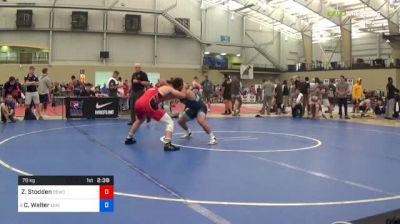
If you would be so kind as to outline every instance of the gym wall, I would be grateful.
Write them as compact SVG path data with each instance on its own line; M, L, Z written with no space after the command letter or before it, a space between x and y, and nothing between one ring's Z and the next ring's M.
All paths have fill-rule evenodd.
M0 8L0 46L18 46L37 47L51 50L51 62L55 65L104 65L99 56L99 52L105 50L110 52L110 58L106 60L106 65L128 66L135 62L140 62L147 65L154 65L155 57L159 67L171 66L193 68L200 68L202 58L200 44L189 37L174 37L174 25L168 21L162 16L158 16L159 22L157 27L159 35L156 43L157 47L154 56L154 47L155 15L151 14L129 13L130 14L140 14L142 18L142 34L125 33L124 28L124 20L125 12L109 12L108 18L106 39L104 49L103 30L103 11L88 10L88 29L84 31L71 31L71 12L80 10L55 9L54 31L51 39L49 30L50 9L43 9L33 8L33 29L17 30L15 20L17 8ZM279 60L283 67L288 63L296 63L301 55L302 48L299 41L272 31L271 27L260 27L260 24L248 19L244 20L239 14L235 14L234 19L231 18L231 13L218 7L211 7L204 11L200 10L200 2L192 0L177 0L177 6L167 12L174 17L190 18L190 31L205 41L215 43L221 41L221 35L230 35L230 44L234 45L247 44L254 44L243 32L243 26L252 38L267 51ZM242 62L265 66L272 66L272 63L252 49L211 45L206 47L206 51L221 53L242 54ZM153 1L131 0L130 1L120 1L115 7L121 7L121 2L128 8L151 9L164 9L173 5L176 0L159 0L156 7ZM81 3L71 0L59 0L56 4L63 5L72 4L77 5L100 6L109 5L115 1L88 0ZM36 0L37 4L43 3L52 4L51 0ZM281 38L285 38L285 44L281 43ZM283 44L287 48L281 48Z

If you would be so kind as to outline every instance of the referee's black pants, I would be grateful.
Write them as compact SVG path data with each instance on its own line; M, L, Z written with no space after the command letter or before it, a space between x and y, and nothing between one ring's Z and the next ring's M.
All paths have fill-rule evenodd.
M131 121L132 123L135 122L136 119L135 106L136 101L143 95L144 91L132 91L130 97L129 101L130 111Z

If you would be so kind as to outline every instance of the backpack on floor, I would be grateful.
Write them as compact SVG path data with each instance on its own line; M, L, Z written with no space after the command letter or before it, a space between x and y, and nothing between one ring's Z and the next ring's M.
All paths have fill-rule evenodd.
M26 110L25 108L25 113L24 120L37 120L36 116L34 115L31 109L27 108Z

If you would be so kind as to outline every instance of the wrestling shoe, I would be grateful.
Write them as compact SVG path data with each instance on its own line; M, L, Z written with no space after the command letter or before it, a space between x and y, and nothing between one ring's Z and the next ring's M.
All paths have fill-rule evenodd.
M212 145L218 144L217 143L217 139L215 136L211 138L209 143L207 144Z
M170 142L166 143L164 145L164 151L179 151L180 149L180 147L174 145Z
M136 142L135 138L126 138L125 143L126 145L135 144Z
M166 141L165 138L165 136L163 136L160 138L161 142L164 142L162 143L166 144L171 141Z
M182 139L186 139L191 138L192 134L192 132L187 132L189 133L186 133L179 137Z

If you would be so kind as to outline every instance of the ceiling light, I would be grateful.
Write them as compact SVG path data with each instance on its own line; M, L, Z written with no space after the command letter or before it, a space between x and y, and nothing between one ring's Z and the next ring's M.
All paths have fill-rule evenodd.
M242 55L240 54L235 55L238 57L239 57Z
M230 19L233 20L234 20L235 16L234 18L234 13L232 11Z
M207 51L204 52L205 55L209 55L211 53Z
M390 43L390 40L388 39L387 38L386 43Z
M226 53L221 53L220 55L224 56L228 54Z

